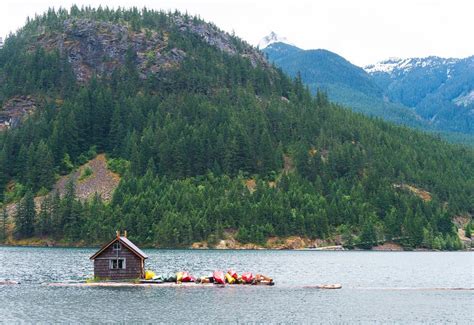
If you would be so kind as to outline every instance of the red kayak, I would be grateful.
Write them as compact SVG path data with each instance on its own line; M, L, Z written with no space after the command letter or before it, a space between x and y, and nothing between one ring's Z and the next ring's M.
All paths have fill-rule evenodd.
M214 271L213 274L214 282L220 284L225 284L225 276L223 272L221 271Z
M195 280L195 278L187 272L183 272L182 275L181 283L182 282L194 282Z
M230 276L237 280L238 279L238 275L234 270L230 269L226 272L230 275Z
M251 283L253 281L254 277L252 273L250 272L245 272L243 273L242 274L242 280L246 283Z

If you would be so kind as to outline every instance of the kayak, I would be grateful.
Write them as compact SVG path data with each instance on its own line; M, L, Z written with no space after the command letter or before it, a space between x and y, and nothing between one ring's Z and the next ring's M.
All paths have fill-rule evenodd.
M220 284L225 284L225 277L223 272L221 271L214 271L213 274L214 282Z
M242 276L241 276L244 283L252 283L252 282L254 279L254 277L252 273L250 272L246 272L242 273Z
M235 278L230 275L232 274L226 273L225 276L226 282L230 284L235 284L233 283L237 280Z
M187 272L185 270L184 272L180 272L176 273L176 282L194 282L195 280L195 278Z
M238 275L234 270L230 269L227 271L228 274L236 280L238 279Z
M148 269L145 273L145 280L151 280L155 278L156 276L156 275L153 271L149 270Z
M195 280L195 279L192 275L187 272L183 272L182 275L181 283L182 282L194 282Z

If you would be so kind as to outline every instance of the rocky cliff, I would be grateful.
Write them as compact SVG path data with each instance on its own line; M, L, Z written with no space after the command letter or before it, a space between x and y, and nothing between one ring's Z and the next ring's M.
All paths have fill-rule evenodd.
M50 51L58 49L61 55L66 57L71 64L77 80L82 83L88 81L92 76L109 77L117 68L126 64L130 59L138 68L140 78L146 79L148 75L175 68L182 62L187 55L185 51L170 44L168 38L170 29L165 29L158 31L142 28L137 31L132 28L126 23L117 23L80 18L69 18L64 21L61 31L50 32L43 29L38 31L37 42L31 49L40 46ZM243 48L228 34L223 32L213 25L196 20L185 19L181 16L175 16L171 21L171 29L176 27L180 32L196 34L203 41L224 52L231 55L240 55L249 59L253 66L262 65L269 66L260 52L247 44Z
M15 96L7 101L3 106L0 112L0 131L2 131L9 128L18 126L21 121L26 117L31 114L37 109L37 105L35 99L30 96Z

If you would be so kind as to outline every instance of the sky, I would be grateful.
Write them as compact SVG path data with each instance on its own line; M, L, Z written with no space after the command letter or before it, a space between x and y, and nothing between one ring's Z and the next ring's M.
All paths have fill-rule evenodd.
M33 17L45 11L50 7L61 7L69 8L73 3L80 5L119 7L146 7L152 9L172 10L177 9L213 22L222 29L235 34L253 45L257 45L260 39L272 31L287 38L293 44L304 49L326 49L341 55L353 63L362 66L380 61L392 57L423 57L432 55L444 57L465 57L474 55L474 43L471 36L474 29L474 1L470 0L288 0L135 0L103 0L99 1L85 0L0 0L0 37L14 32L24 24L27 16Z

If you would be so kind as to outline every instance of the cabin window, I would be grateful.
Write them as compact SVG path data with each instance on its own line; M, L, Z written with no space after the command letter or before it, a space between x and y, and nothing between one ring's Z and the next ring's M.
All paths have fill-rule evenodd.
M109 264L110 269L114 269L116 270L121 269L125 269L126 267L126 260L123 258L118 258L116 259L110 259Z
M115 242L113 245L113 249L114 251L118 251L121 250L121 243L119 242Z

